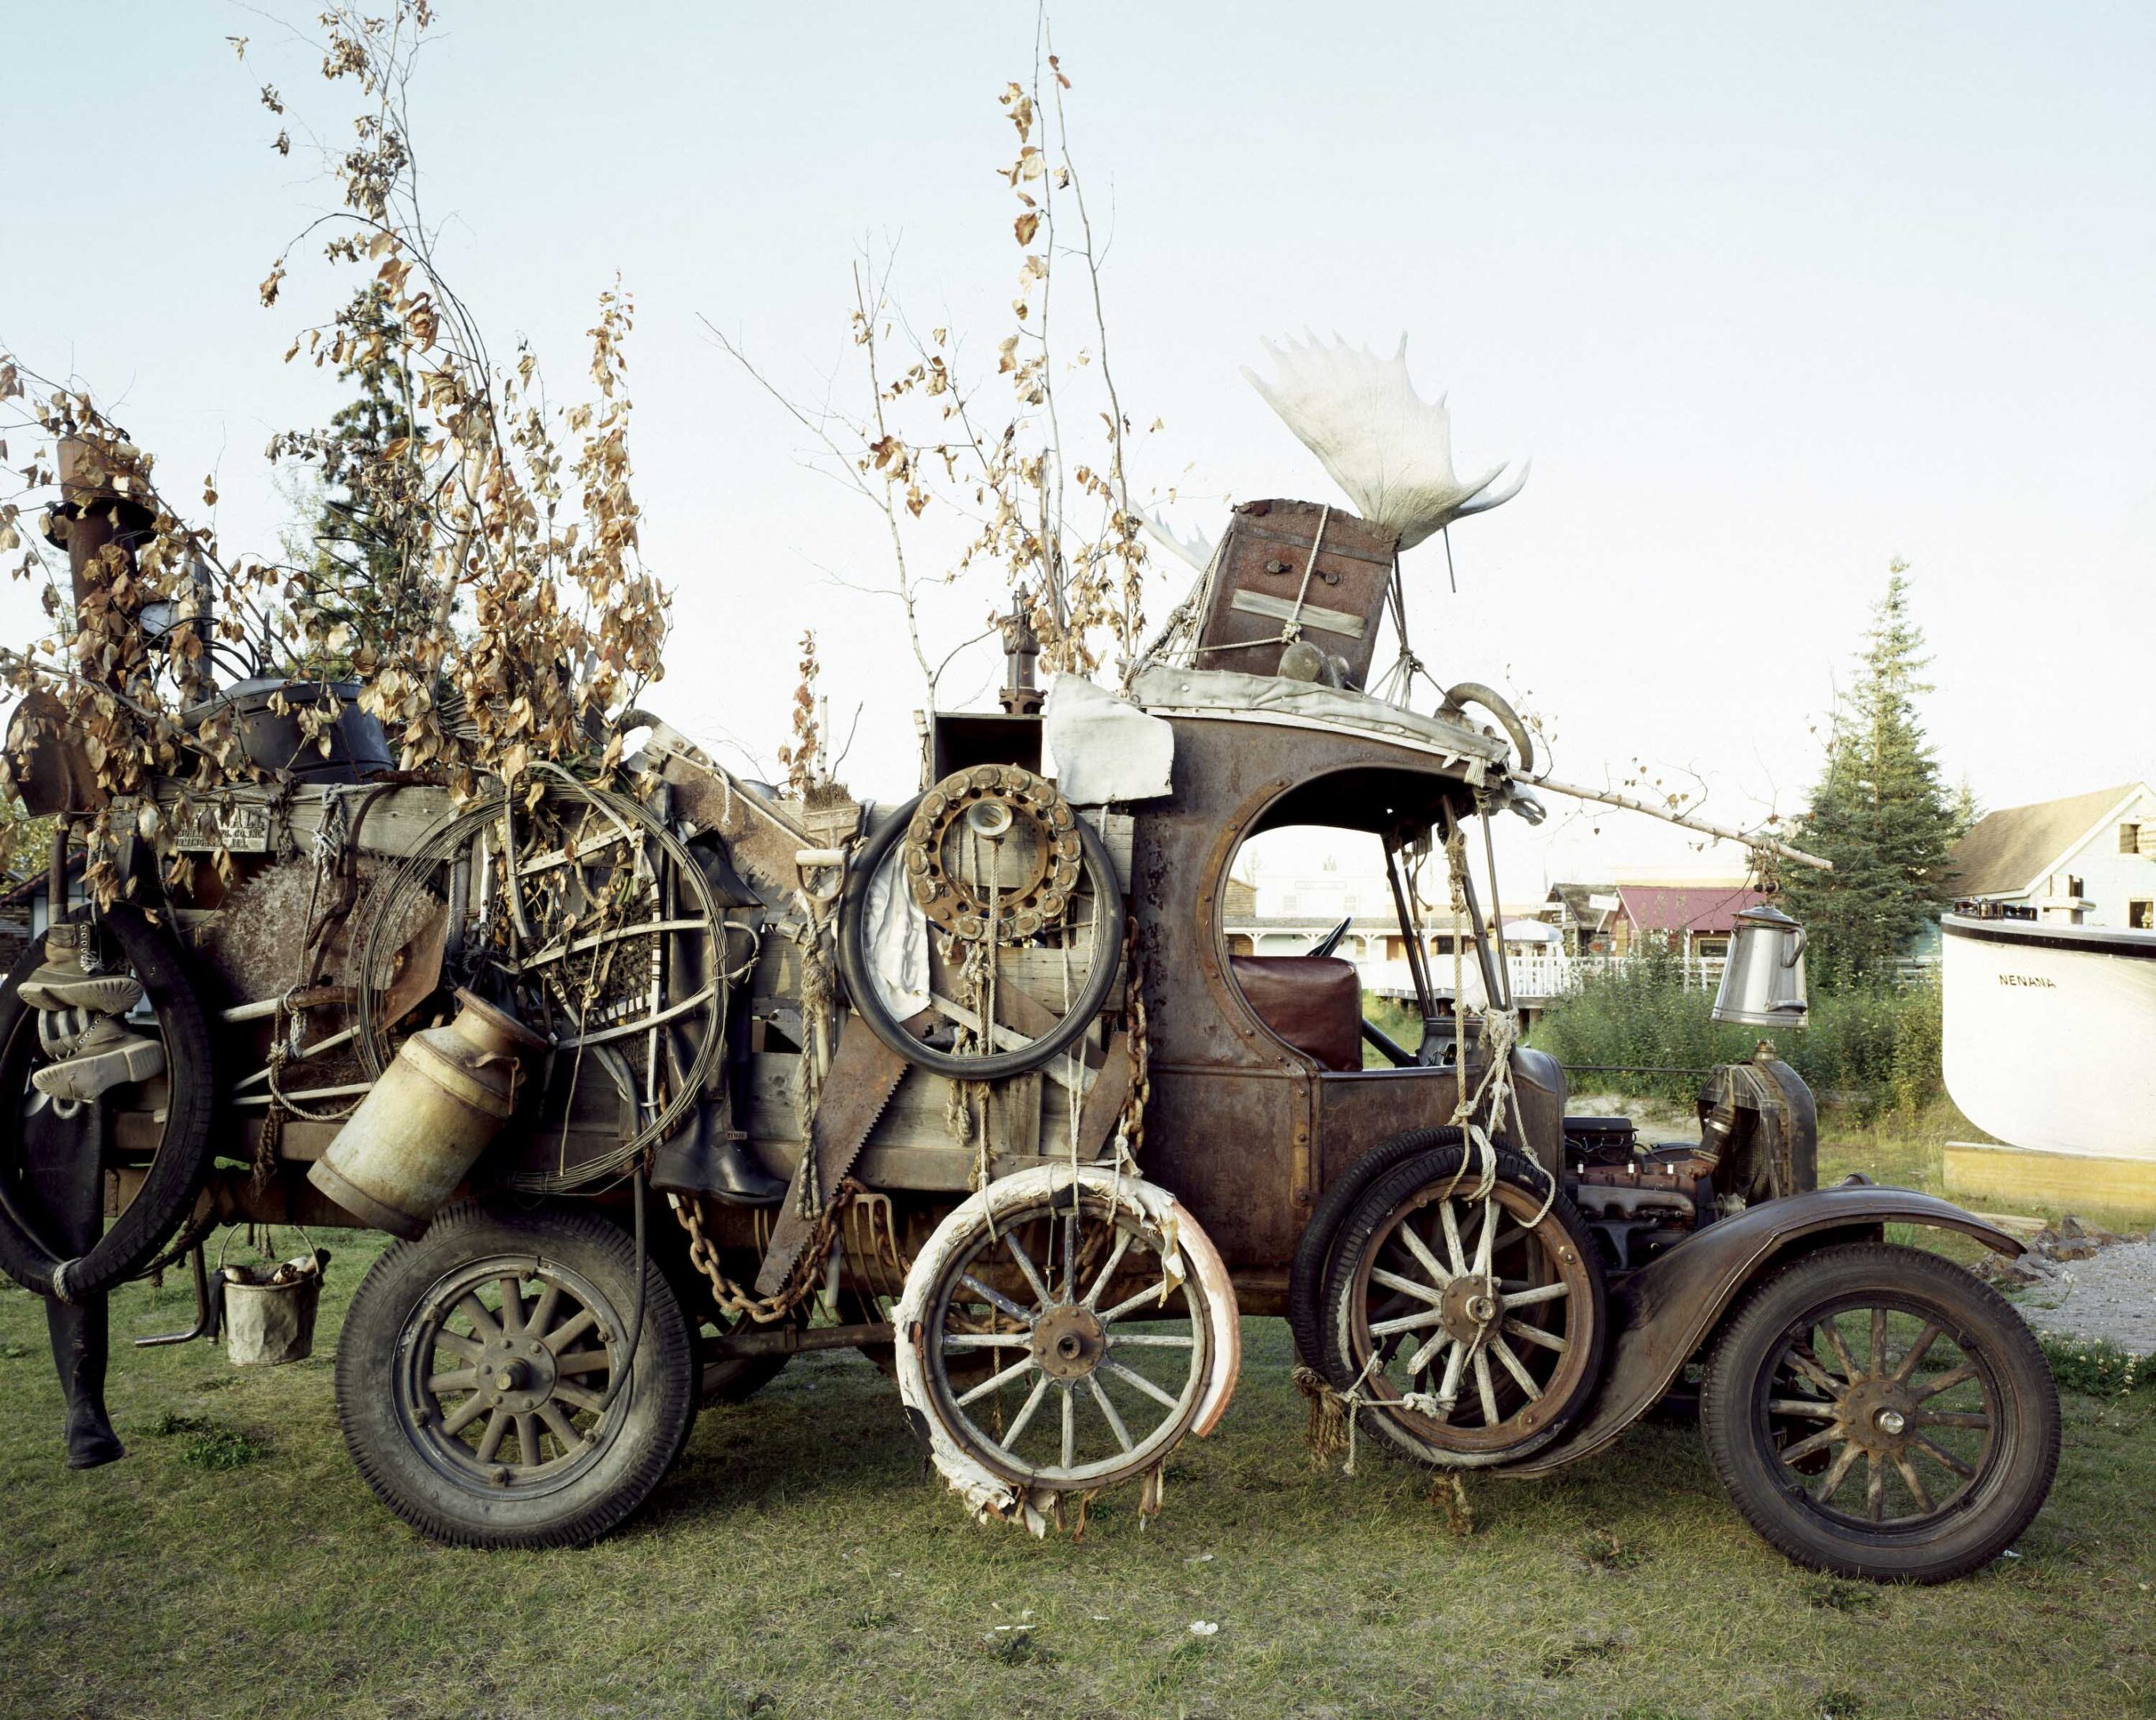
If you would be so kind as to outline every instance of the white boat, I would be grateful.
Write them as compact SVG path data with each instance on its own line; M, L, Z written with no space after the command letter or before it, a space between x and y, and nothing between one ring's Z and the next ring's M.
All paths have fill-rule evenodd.
M1952 1099L1974 1123L2000 1141L2032 1152L2156 1163L2156 932L1950 915L1943 918L1943 1076Z

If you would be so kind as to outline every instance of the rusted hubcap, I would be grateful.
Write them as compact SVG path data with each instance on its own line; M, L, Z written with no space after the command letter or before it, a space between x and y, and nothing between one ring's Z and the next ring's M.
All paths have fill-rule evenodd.
M1097 1315L1085 1307L1066 1303L1051 1308L1040 1318L1034 1331L1030 1351L1035 1362L1050 1377L1064 1381L1075 1380L1094 1372L1106 1350L1106 1331Z
M1472 1346L1477 1344L1495 1322L1502 1309L1502 1299L1495 1280L1488 1276L1462 1273L1445 1287L1442 1302L1443 1327L1448 1338Z

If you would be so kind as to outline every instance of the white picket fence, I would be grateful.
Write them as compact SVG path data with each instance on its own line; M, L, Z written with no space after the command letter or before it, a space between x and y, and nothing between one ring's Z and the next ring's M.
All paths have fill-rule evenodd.
M1621 969L1636 958L1630 956L1601 955L1582 957L1553 954L1513 954L1506 958L1507 977L1515 1001L1522 1007L1537 1008L1563 994L1590 974ZM1366 959L1358 964L1364 989L1382 996L1411 999L1416 994L1409 964L1404 959ZM1727 960L1722 956L1685 958L1680 964L1686 988L1712 991L1718 986ZM1460 963L1461 990L1469 1004L1478 1007L1485 1001L1481 966L1470 955ZM1433 988L1442 995L1450 997L1454 984L1454 958L1448 954L1430 957L1429 973Z

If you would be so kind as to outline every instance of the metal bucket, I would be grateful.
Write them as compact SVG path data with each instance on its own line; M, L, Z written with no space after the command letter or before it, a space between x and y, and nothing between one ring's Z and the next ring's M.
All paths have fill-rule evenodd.
M412 1035L309 1173L310 1181L331 1200L368 1225L416 1240L514 1111L524 1050L544 1048L546 1040L500 1009L460 989L455 993L463 1008L452 1024Z

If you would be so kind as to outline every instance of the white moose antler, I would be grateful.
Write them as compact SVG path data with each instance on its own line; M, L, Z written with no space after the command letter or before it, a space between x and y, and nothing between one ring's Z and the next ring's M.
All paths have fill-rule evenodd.
M1454 475L1448 413L1443 397L1432 404L1415 393L1405 364L1406 335L1390 361L1338 341L1326 346L1306 331L1306 342L1264 343L1280 374L1270 383L1247 366L1242 372L1341 487L1362 516L1396 531L1403 551L1424 540L1453 520L1495 507L1519 493L1530 468L1524 463L1508 483L1500 485L1505 462L1465 482Z

